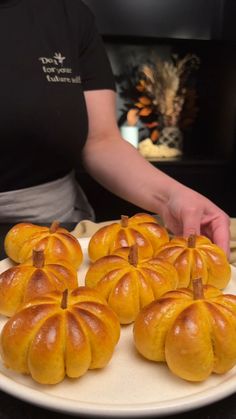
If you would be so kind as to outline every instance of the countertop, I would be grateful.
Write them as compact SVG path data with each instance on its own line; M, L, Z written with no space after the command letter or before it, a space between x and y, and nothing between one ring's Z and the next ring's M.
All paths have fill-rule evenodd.
M11 396L0 390L0 419L43 419L64 419L70 417L70 415L57 412L42 408ZM236 419L236 393L222 400L207 406L197 409L180 414L168 416L165 416L166 419L170 419L174 417L177 419L200 419ZM11 226L7 225L0 225L0 253L1 259L5 256L3 248L3 244L4 236ZM62 225L70 230L74 228L74 224L66 224ZM76 417L85 417L80 415ZM123 419L126 417L122 416Z

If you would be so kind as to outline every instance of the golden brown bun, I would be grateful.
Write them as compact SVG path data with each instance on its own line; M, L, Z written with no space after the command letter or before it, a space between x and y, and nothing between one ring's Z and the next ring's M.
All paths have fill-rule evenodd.
M197 278L201 278L203 283L213 285L220 289L225 288L229 281L231 276L231 267L223 250L213 243L205 236L197 236L193 235L188 238L178 237L171 239L169 243L165 244L156 252L156 256L168 261L175 266L179 275L179 287L190 287L192 279Z
M17 311L23 303L42 294L50 292L54 290L75 289L78 285L77 270L67 263L67 266L56 263L45 263L43 252L39 252L33 251L34 255L33 260L27 262L10 268L0 274L0 313L7 316L12 316Z
M33 300L23 306L5 325L2 331L0 348L3 361L6 367L10 368L19 373L30 374L34 380L42 384L56 384L63 380L66 375L73 378L79 377L86 373L88 369L102 368L106 366L112 356L115 346L119 340L120 330L120 325L117 317L108 306L103 298L94 290L84 287L80 287L68 293L68 299L65 292L56 291Z
M128 247L138 243L140 250L140 257L145 258L151 258L160 246L169 241L169 236L167 230L159 224L155 218L148 214L141 213L129 218L124 216L123 216L120 223L113 223L107 226L101 228L91 237L88 248L88 255L92 262L102 257L113 253L117 249L121 247Z
M175 289L178 284L178 275L176 269L170 264L157 258L152 258L145 261L139 259L137 254L137 260L133 264L129 257L133 248L122 248L116 251L116 254L105 256L99 259L91 265L87 272L85 279L86 286L95 287L107 301L109 305L117 314L121 323L125 325L134 321L139 311L146 305L166 292Z
M58 223L54 222L51 227L39 226L28 223L19 223L10 229L5 238L4 245L5 251L9 258L18 263L22 263L31 257L33 249L38 250L43 250L47 259L47 260L54 261L64 260L70 262L77 270L82 263L83 257L82 250L80 245L76 238L65 229L60 227Z
M220 290L210 285L205 285L203 289L205 298L193 299L193 292L189 289L182 289L168 292L164 296L145 307L139 314L134 324L134 341L137 349L146 359L162 362L166 361L169 368L177 376L190 381L203 381L213 372L219 374L225 373L236 364L236 296L222 294Z

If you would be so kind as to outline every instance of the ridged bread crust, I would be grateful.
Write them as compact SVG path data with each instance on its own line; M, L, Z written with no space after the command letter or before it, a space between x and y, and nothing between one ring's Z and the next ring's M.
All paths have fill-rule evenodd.
M179 287L187 287L192 286L192 279L198 278L202 279L203 284L209 284L215 286L220 289L226 288L231 276L231 267L224 252L221 248L214 244L205 236L195 236L195 243L194 247L189 247L188 244L189 239L184 237L175 237L156 251L156 256L171 263L176 269L179 275Z
M92 262L102 257L113 253L117 249L123 247L129 247L135 244L139 245L139 251L140 257L144 258L144 259L152 257L159 247L170 240L167 230L157 222L155 218L148 214L140 213L128 218L125 227L122 221L105 226L101 228L91 237L88 248L88 255Z
M29 259L32 254L32 250L40 250L44 251L45 257L48 261L57 261L64 260L70 262L77 270L82 263L83 255L80 244L76 238L65 229L60 227L56 228L55 231L51 231L50 227L42 226L38 226L28 223L19 223L12 227L6 235L4 242L5 251L9 258L18 263L23 263Z
M34 380L42 384L56 384L63 380L65 376L76 378L86 373L88 369L104 368L110 360L120 335L120 325L117 317L108 306L103 298L94 290L82 286L68 293L67 308L61 306L63 297L61 292L56 291L33 300L23 306L5 325L2 331L0 345L2 358L5 366L23 374L30 374Z
M178 275L176 270L172 265L167 262L157 258L153 258L145 260L138 260L136 265L132 265L129 261L129 253L131 248L120 248L115 254L103 257L93 263L89 268L86 275L85 280L86 285L90 287L95 287L107 301L109 305L117 314L121 323L126 324L133 322L141 309L146 305L166 292L175 289L178 285Z
M176 375L186 380L193 381L202 381L207 379L211 373L221 374L230 370L236 363L236 295L225 295L218 289L209 285L204 285L204 292L205 298L194 300L192 291L188 289L181 289L169 292L159 299L146 306L139 314L134 324L133 335L136 348L147 359L158 362L166 362L171 371Z
M55 263L47 264L40 268L35 267L32 263L28 262L28 263L18 265L10 268L0 274L0 313L6 316L12 316L15 312L19 310L20 306L31 299L49 292L56 290L64 291L66 289L75 289L78 285L77 272L75 268L68 264L67 266Z

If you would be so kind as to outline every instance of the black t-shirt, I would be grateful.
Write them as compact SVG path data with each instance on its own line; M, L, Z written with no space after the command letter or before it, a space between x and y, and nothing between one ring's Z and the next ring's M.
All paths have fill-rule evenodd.
M97 32L92 13L81 0L0 0L0 167L0 192L36 185L61 177L77 166L81 155L81 151L86 140L88 128L87 114L83 92L88 90L109 89L115 90L113 75L101 39Z

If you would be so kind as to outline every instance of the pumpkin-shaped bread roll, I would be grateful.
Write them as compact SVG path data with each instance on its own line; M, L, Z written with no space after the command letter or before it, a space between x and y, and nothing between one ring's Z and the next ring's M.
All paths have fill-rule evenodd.
M83 257L82 249L79 242L67 229L59 227L59 222L55 221L50 227L36 225L28 223L21 223L17 224L10 229L5 238L4 244L5 252L9 258L18 263L22 263L31 257L33 249L38 250L44 250L45 258L50 261L60 260L64 260L72 264L77 270L82 263Z
M188 238L182 237L175 237L156 251L156 256L168 261L175 267L179 275L179 287L191 287L192 278L196 278L201 277L203 284L208 284L213 285L220 289L225 288L231 277L231 267L223 250L219 247L211 242L211 240L204 236L200 236L192 234Z
M104 296L110 306L118 316L121 323L126 324L133 322L141 309L146 305L166 292L175 289L178 284L178 275L176 269L169 263L157 258L152 258L145 260L138 258L138 246L134 245L129 248L122 248L116 251L115 254L102 257L93 263L88 270L85 278L85 282L87 286L96 288L99 293Z
M42 384L55 384L61 382L65 376L76 378L80 377L90 369L104 368L110 360L120 335L120 325L117 317L104 300L96 291L85 287L79 287L72 291L55 291L32 300L26 304L4 325L1 335L0 347L2 359L5 366L19 373L30 374L34 380Z
M144 213L140 213L129 218L128 216L122 216L120 222L116 222L101 228L91 237L88 248L88 254L91 261L94 261L102 257L113 253L117 249L121 247L129 247L136 243L139 247L139 253L141 258L151 258L160 246L169 241L169 236L167 230L159 224L157 220L153 216Z
M45 263L44 252L33 250L33 256L31 260L23 264L19 264L8 269L0 274L0 313L7 316L11 316L19 309L22 304L31 299L54 290L74 289L78 286L77 273L76 269L69 264L60 265L59 263Z
M140 312L135 321L133 330L135 346L141 355L149 360L160 362L166 362L170 370L176 375L186 380L193 381L202 381L207 379L211 373L222 374L230 370L236 363L236 296L222 293L219 289L210 285L202 286L201 279L193 280L193 290L186 288L171 291L148 305Z

